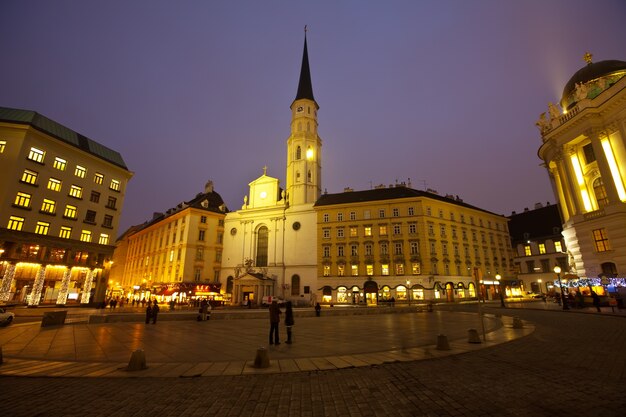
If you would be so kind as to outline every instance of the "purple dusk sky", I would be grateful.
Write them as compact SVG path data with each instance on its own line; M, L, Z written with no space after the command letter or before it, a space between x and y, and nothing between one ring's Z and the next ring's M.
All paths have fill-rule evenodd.
M595 61L626 58L626 3L622 0L528 0L346 1L185 1L5 0L0 6L0 81L0 106L34 110L121 153L134 176L128 185L119 232L198 194L210 178L231 211L240 209L249 182L261 175L263 166L284 185L287 138L289 134L290 105L295 97L303 49L303 26L308 25L308 47L314 93L319 105L319 131L323 141L322 187L331 193L411 180L414 189L433 188L444 194L458 194L465 202L505 216L540 202L555 201L546 173L536 154L541 141L535 122L549 101L558 102L566 81L584 65L583 54L590 50Z

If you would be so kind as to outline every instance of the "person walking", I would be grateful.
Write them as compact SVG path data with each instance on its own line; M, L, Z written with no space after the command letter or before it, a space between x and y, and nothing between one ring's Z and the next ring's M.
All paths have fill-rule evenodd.
M286 343L288 344L292 344L293 340L292 339L292 328L295 324L293 311L292 306L292 302L288 301L286 304L285 318L285 322L287 335L287 339Z
M157 318L157 316L159 312L159 307L156 299L155 299L153 304L152 311L152 324L156 324Z
M146 309L146 314L145 323L148 325L152 317L152 310L151 303L148 303L148 305Z
M595 291L591 291L591 295L593 300L593 304L594 306L597 310L597 312L601 312L600 305L600 299L596 292Z
M279 328L280 316L281 312L277 302L273 300L269 308L270 322L269 345L275 344L278 345L280 344L279 339Z
M207 300L205 299L203 299L200 304L201 318L202 321L206 321L207 320L208 304Z
M316 303L315 308L316 316L319 317L320 317L321 307L319 303L320 302Z

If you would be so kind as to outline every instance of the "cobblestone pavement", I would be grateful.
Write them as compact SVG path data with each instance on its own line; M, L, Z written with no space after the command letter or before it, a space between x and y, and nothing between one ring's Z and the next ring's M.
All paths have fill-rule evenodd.
M154 415L159 416L277 416L492 416L624 416L626 408L626 319L616 316L570 312L517 309L514 314L535 324L535 331L528 336L509 342L463 354L409 362L400 362L338 370L193 378L48 378L0 377L0 403L4 415L21 416L81 416L85 415L130 416ZM488 312L506 314L514 310L485 307ZM359 338L359 328L354 328L352 337Z

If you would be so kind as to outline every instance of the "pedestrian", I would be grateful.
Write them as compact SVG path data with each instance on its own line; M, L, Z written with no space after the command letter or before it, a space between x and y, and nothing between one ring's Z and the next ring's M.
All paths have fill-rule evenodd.
M156 299L155 298L154 303L152 309L152 324L156 324L158 312L159 312L159 307Z
M280 316L281 312L279 307L277 301L273 300L269 308L270 322L269 345L275 344L278 345L280 344L279 339L279 328Z
M601 312L600 305L600 299L598 295L597 295L595 291L591 291L591 295L593 300L593 304L595 308L596 306L597 312Z
M148 303L148 305L146 309L146 314L145 323L148 324L149 324L150 320L152 317L152 308L150 303Z
M316 316L319 317L320 317L321 307L319 303L320 302L316 303L315 308Z
M208 303L206 299L203 299L201 302L200 313L201 311L201 319L202 321L206 321L207 319Z
M285 322L287 335L287 339L286 343L288 344L292 344L293 340L292 339L292 328L295 324L293 311L292 307L292 303L291 301L287 301L286 305L285 318Z

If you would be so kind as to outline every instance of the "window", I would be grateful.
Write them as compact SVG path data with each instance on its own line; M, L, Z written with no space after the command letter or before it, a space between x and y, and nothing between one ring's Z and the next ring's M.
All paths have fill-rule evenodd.
M359 274L358 265L354 264L352 264L351 267L351 275L354 276L358 276Z
M410 251L411 255L418 255L419 253L419 249L418 242L410 242Z
M611 250L609 242L608 237L604 228L598 229L593 230L593 237L595 245L596 252L603 252Z
M367 276L373 276L374 274L374 268L372 264L367 264L366 267L366 272Z
M338 228L337 231L337 237L339 238L343 238L344 236L344 229L342 228Z
M407 226L409 227L409 234L416 234L416 225L415 223L411 223Z
M364 245L365 251L365 255L370 256L373 254L373 250L372 252L373 247L371 243L367 243Z
M380 254L383 255L388 255L388 244L384 242L383 242L381 243L380 244Z
M596 159L594 151L591 143L587 144L588 145L583 146L583 151L585 158L586 164L590 164L590 163L595 161Z
M5 140L1 140L3 141L0 141L0 153L3 153L5 149L6 145L6 141Z
M323 222L325 223L329 222L329 215L330 214L326 213L324 214L323 215Z
M395 265L396 269L396 275L404 275L404 264L397 264Z
M223 242L223 233L219 232L218 231L217 238L217 242L218 244L222 244Z
M400 235L401 233L401 225L397 224L394 224L393 227L393 234L396 235Z
M386 276L390 275L389 274L389 264L381 264L381 275Z
M103 174L97 173L95 173L94 176L94 183L99 184L103 184L103 180L104 178Z
M379 235L382 236L386 236L387 234L387 226L385 225L379 225Z
M343 221L343 213L337 213L337 221Z
M70 190L69 195L71 196L79 199L82 198L82 188L78 186L74 185L73 184L70 188Z
M71 237L71 233L72 229L71 227L62 226L60 230L60 232L59 237L63 238L68 239Z
M79 165L77 165L75 169L75 171L74 175L80 178L85 178L86 174L86 168L83 167Z
M344 276L345 274L345 265L338 265L338 276Z
M531 246L530 245L526 245L525 244L524 249L525 256L531 256L532 254L531 250Z
M555 251L558 252L563 252L562 247L562 245L560 241L556 241L558 242L554 242L555 247Z
M379 209L379 218L385 218L385 210L383 209Z
M442 253L444 256L448 256L448 250L447 243L443 243L441 244L442 246Z
M10 217L7 228L11 230L15 230L18 231L22 230L24 222L24 218L19 217L15 216L10 216Z
M300 160L301 158L301 147L299 146L297 146L296 150L296 154L295 158L296 160Z
M440 237L445 238L446 236L446 226L444 225L440 225Z
M453 239L457 239L457 230L455 226L453 226L452 229L452 237Z
M326 239L330 238L330 229L328 228L324 228L322 232L323 232L323 238Z
M195 259L198 260L203 260L204 258L204 248L197 248L196 253Z
M351 211L349 215L350 220L352 221L356 220L356 212L352 211Z
M344 255L344 246L338 246L337 249L337 254L339 257L343 257Z
M466 230L462 230L462 238L463 240L467 240L467 234Z
M326 277L330 276L330 265L324 265L323 268L323 276Z
M371 214L370 210L364 210L364 219L370 219L371 215Z
M426 215L428 216L432 216L432 211L430 207L427 207L426 211Z
M298 296L300 293L300 276L298 275L293 275L291 278L291 295L294 296Z
M431 255L436 255L436 246L435 242L430 242L430 251Z
M415 262L411 264L411 270L413 275L419 275L421 274L421 270L420 263Z
M372 236L372 227L370 226L365 226L364 229L364 235L369 237Z
M46 199L44 199L42 204L41 211L42 212L50 214L54 214L55 212L56 206L56 202L52 200Z
M93 191L92 190L90 197L90 201L96 203L98 203L99 202L100 194L99 192Z
M257 236L257 241L256 262L255 266L259 267L263 267L267 266L268 257L269 232L267 226L263 226L258 229Z
M30 208L31 197L33 197L31 195L26 193L20 192L18 192L15 199L14 204L16 206L26 208Z
M550 260L548 259L541 259L540 262L541 262L541 266L542 272L547 273L551 272L550 265Z
M443 218L444 217L444 213L443 210L439 209L438 212L438 216L439 218Z
M101 233L99 239L99 244L104 245L108 245L109 243L109 235L107 234Z
M408 214L409 216L413 216L414 214L414 207L409 207L408 210Z
M64 213L64 217L72 219L75 219L77 216L77 208L74 206L70 205L66 205Z
M116 208L116 204L117 200L115 197L110 196L109 195L108 200L106 207L110 209L114 209Z
M110 228L114 226L112 224L113 218L113 216L109 215L105 215L104 218L102 226Z
M395 217L399 217L399 209L397 208L393 208L392 211L392 216Z
M36 225L35 232L36 234L47 235L49 229L50 223L38 221Z
M200 219L200 223L204 223L203 224L207 223L207 216L201 216Z
M464 214L461 214L460 217L461 223L465 223L465 219Z
M593 181L593 189L596 200L598 205L598 209L601 209L606 206L609 202L609 200L601 177L599 177Z
M394 245L394 254L397 255L402 255L403 253L403 246L402 242L396 242Z
M545 254L546 252L546 248L544 243L541 243L538 245L539 251L540 254Z
M429 223L428 226L428 235L430 236L434 236L434 225Z
M351 226L349 230L350 234L350 237L357 237L358 235L357 227L355 226Z
M82 230L84 231L80 232L80 240L83 242L91 242L91 232L88 230Z
M120 183L118 180L112 179L109 187L111 190L118 191L120 190Z
M64 159L57 157L56 157L53 163L53 167L56 169L63 171L65 171L67 163L68 162Z
M62 184L60 180L53 178L49 178L47 186L47 188L53 191L60 192L61 190L61 184Z
M84 222L86 223L95 224L96 214L96 212L92 210L87 210L85 216Z
M205 239L205 232L204 230L200 230L198 236L198 240L200 241L204 241Z
M330 247L328 246L324 246L323 249L323 257L330 257Z
M28 159L39 163L44 164L43 163L45 156L45 151L39 149L32 146L29 152Z
M21 178L21 182L27 183L30 184L35 185L37 181L38 174L37 172L26 169L25 169L23 173Z
M351 256L358 256L358 245L351 245Z

